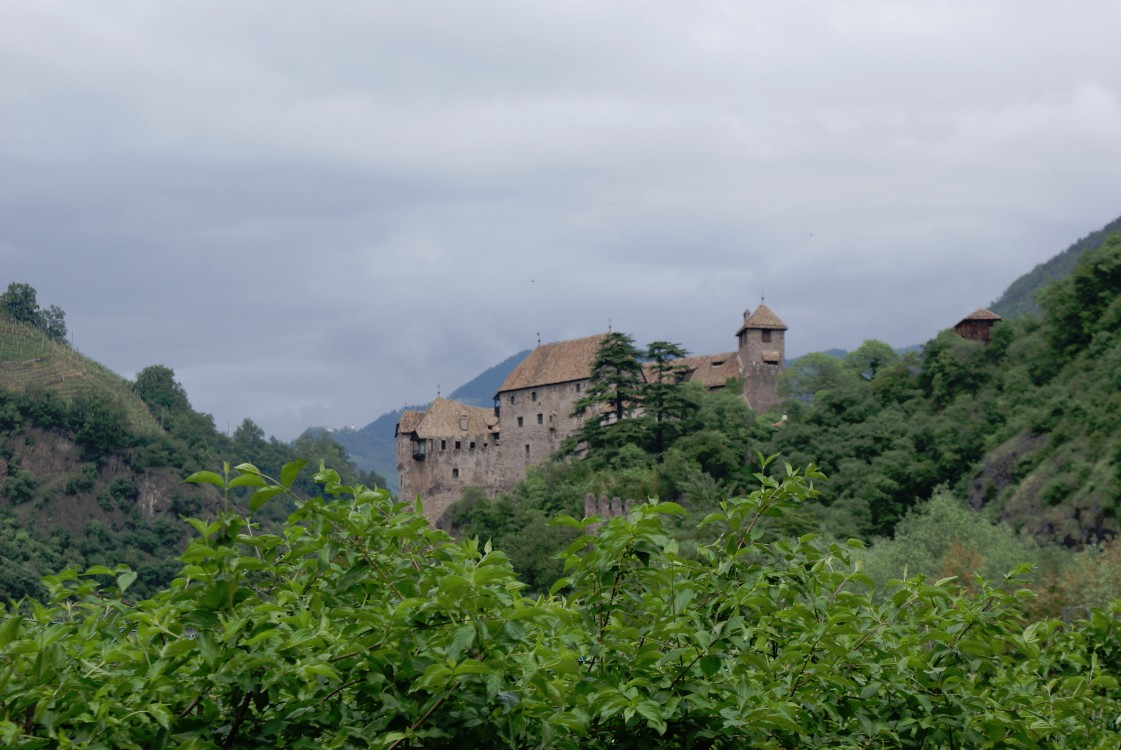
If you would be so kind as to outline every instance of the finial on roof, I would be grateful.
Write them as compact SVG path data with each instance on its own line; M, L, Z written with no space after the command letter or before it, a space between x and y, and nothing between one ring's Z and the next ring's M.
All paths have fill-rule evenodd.
M537 347L539 348L541 345L541 336L540 332L537 332Z
M608 332L611 333L612 331L612 322L610 318L609 317L608 326Z
M761 304L764 304L765 302L765 296L763 295L761 295Z
M441 388L439 383L437 386L437 397L440 398L441 396Z

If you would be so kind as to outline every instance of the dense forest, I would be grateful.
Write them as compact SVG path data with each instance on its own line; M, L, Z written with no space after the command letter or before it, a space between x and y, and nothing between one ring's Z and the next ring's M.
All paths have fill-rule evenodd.
M599 408L617 414L629 407L636 415L603 424L591 419L579 443L594 449L537 467L513 492L494 500L470 489L450 513L458 533L489 540L507 553L525 581L544 591L562 572L556 553L571 540L569 531L546 524L554 514L582 514L584 495L676 501L689 510L681 540L693 544L694 521L756 483L762 456L778 455L796 467L815 463L828 478L821 495L776 523L775 534L817 533L836 539L858 538L870 543L866 564L886 578L911 572L995 575L1023 560L1037 563L1032 579L1047 613L1104 601L1121 592L1121 552L1115 543L1121 486L1121 235L1113 234L1099 249L1085 253L1074 271L1039 294L1043 312L997 323L988 346L945 330L918 351L900 355L883 342L868 341L843 358L813 353L790 363L779 384L786 401L770 415L755 415L730 387L714 393L663 376L643 379L642 368L665 368L675 354L659 357L664 341L643 352L619 334L599 362Z
M194 410L171 368L161 365L148 366L129 382L71 350L65 342L65 313L57 306L40 309L34 288L13 282L0 300L0 599L46 595L39 578L67 567L127 564L138 573L137 593L152 592L167 584L182 566L176 557L186 544L189 528L182 517L213 514L219 505L218 495L183 484L182 479L196 470L220 468L226 460L252 461L272 476L299 455L317 466L321 460L342 471L348 480L384 487L381 476L356 470L341 447L324 434L305 434L291 444L267 437L261 428L246 418L230 436L217 431L210 415ZM282 522L291 508L277 507L268 511L274 523ZM300 475L297 487L312 492L311 470Z

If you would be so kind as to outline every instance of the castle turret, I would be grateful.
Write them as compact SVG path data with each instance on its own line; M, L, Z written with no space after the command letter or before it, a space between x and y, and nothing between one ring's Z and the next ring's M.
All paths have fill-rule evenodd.
M744 395L751 407L757 412L764 412L779 402L777 390L777 380L784 367L785 351L784 337L787 326L763 303L753 313L745 309L743 323L737 332L738 342L738 351L744 379Z

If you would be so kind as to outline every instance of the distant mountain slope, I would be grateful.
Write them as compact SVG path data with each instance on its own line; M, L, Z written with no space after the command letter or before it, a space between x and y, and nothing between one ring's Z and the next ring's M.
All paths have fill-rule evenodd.
M458 400L473 406L488 407L493 405L494 396L511 371L529 354L531 350L525 350L510 357L485 371L467 383L461 386L451 393L450 398L454 400Z
M1006 318L1013 318L1028 314L1037 314L1041 311L1033 296L1043 287L1052 282L1070 275L1084 253L1101 247L1107 237L1114 232L1121 232L1121 216L1100 229L1079 240L1063 251L1019 278L1011 284L1001 297L990 306L991 310Z
M373 470L386 478L388 488L396 492L398 486L395 450L395 428L404 410L423 410L427 405L410 405L386 413L359 430L338 430L331 433L332 438L343 446L357 467L364 470ZM451 393L449 397L474 406L486 407L492 405L494 395L509 373L529 354L529 349L516 354L489 368Z

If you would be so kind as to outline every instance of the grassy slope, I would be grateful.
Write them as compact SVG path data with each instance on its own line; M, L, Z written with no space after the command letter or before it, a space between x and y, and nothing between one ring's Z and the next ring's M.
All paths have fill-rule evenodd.
M0 315L0 387L21 391L31 386L41 387L56 392L68 401L82 393L99 392L117 401L125 409L132 429L139 433L157 433L162 430L145 405L132 390L129 381L89 358L79 354L60 342L54 341L35 329Z

